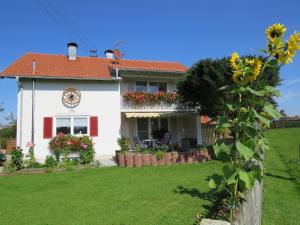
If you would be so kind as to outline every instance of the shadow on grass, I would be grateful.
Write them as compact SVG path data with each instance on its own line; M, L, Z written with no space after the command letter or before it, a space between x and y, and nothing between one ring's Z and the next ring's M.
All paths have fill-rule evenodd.
M266 173L265 175L271 177L281 179L288 180L292 181L296 179L291 177L286 177L278 175L275 175L270 173Z
M200 191L196 188L188 188L181 186L177 186L177 187L173 192L177 194L190 195L190 196L206 200L211 202L212 203L211 205L203 204L202 203L202 207L206 210L205 211L202 215L203 216L206 218L215 218L216 216L217 208L219 204L223 197L223 196L221 193L213 191L203 192Z

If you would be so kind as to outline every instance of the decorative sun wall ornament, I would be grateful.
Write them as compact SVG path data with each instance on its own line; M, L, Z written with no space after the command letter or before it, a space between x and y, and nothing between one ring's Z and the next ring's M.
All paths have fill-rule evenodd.
M81 94L79 89L75 88L68 88L63 91L62 100L63 103L66 107L73 108L79 105L81 98Z

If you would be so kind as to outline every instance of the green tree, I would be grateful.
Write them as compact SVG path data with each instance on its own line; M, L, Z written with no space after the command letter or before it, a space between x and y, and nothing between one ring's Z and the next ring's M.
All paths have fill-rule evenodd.
M224 113L224 103L231 99L232 95L224 90L219 90L222 86L232 84L232 71L230 67L229 58L225 57L221 59L206 59L200 60L189 69L186 74L178 83L177 88L183 102L188 105L194 107L200 107L200 113L211 117L215 117ZM266 85L275 87L280 84L279 67L267 67L263 72L261 80L252 85L256 85L255 90ZM255 56L244 56L243 58L255 58ZM273 99L268 99L273 103L275 103ZM265 61L264 57L259 59Z

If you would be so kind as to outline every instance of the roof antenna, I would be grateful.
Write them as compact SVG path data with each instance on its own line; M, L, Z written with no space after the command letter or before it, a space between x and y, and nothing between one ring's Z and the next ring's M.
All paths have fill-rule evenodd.
M91 49L90 52L90 57L97 57L97 49Z
M121 52L119 48L121 48L119 47L127 41L124 40L122 41L117 41L115 42L114 55L117 61L118 60L119 60L123 58L124 54L122 53Z

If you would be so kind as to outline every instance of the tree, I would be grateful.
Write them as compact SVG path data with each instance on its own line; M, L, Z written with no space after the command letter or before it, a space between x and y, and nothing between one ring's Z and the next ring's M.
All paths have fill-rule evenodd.
M4 111L3 103L0 103L0 112L3 111Z
M284 109L282 109L279 111L280 113L283 117L287 117L287 115Z
M233 96L223 91L218 90L223 86L232 84L232 68L231 70L228 56L221 59L208 59L200 60L191 67L183 78L178 82L177 86L178 92L183 102L189 106L194 107L200 107L201 114L210 116L211 117L215 117L218 115L222 115L224 111L224 103ZM265 69L259 82L255 83L257 90L260 87L267 85L275 87L280 84L279 67L269 67ZM243 58L257 58L254 56L244 56ZM276 103L273 99L269 99L272 103ZM258 57L264 62L265 58Z
M5 118L8 122L9 125L13 125L16 124L17 121L16 118L12 112L10 113L8 113L6 117L5 115Z

